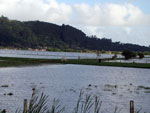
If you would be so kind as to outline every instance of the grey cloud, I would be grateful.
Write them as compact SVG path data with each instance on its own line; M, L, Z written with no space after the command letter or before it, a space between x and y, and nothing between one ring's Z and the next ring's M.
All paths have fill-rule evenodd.
M125 43L131 43L144 45L149 46L150 44L150 27L132 27L128 26L124 27L123 26L119 27L110 26L96 27L90 26L86 27L82 26L76 26L79 27L85 32L87 32L89 36L92 35L98 35L96 36L100 38L107 37L105 38L110 38L114 41L119 41Z

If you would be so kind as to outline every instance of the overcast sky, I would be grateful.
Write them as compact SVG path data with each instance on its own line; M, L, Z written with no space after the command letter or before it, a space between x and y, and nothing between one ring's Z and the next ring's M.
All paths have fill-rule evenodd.
M100 38L106 37L107 38L111 38L113 42L114 41L120 41L126 43L131 43L149 46L150 44L150 0L0 0L0 15L3 15L11 19L15 19L23 21L33 20L37 20L49 22L58 24L60 25L64 23L64 24L68 24L80 29L88 35L95 35Z

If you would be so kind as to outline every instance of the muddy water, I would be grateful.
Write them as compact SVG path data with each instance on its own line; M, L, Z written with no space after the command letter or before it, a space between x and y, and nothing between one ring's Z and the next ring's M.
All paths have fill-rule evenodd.
M6 87L0 87L0 109L5 108L11 113L15 111L15 109L19 108L23 106L23 101L25 98L29 99L32 92L32 88L36 88L37 94L43 92L47 95L49 95L50 102L54 98L60 99L62 103L66 108L66 113L70 113L73 109L75 105L78 98L79 93L81 89L84 91L84 94L90 94L99 96L102 101L103 101L101 109L104 113L113 113L116 106L122 109L120 113L129 113L129 101L134 99L135 103L135 108L139 109L142 108L142 111L150 112L150 88L149 90L150 84L150 70L148 69L125 68L119 67L113 67L95 66L73 65L41 65L43 66L22 67L0 68L0 86L4 85ZM6 95L9 93L13 93L13 96Z

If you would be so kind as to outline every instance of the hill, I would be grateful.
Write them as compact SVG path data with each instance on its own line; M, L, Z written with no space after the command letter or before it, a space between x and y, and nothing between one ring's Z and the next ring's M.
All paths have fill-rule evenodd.
M38 21L32 21L22 22L15 20L10 20L6 17L1 16L3 17L0 17L0 46L3 47L25 48L49 47L63 49L69 49L67 48L75 49L79 49L99 50L103 50L120 51L124 50L141 51L150 51L150 47L142 46L134 44L125 44L118 42L114 42L113 43L111 39L101 38L102 39L95 37L97 36L88 36L80 30L73 27L69 25L64 25L60 26L55 24Z

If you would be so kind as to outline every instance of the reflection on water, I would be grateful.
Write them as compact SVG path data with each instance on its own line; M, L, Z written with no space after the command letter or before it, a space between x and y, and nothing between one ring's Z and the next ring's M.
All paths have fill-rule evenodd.
M100 97L103 102L102 106L102 110L106 113L111 113L114 111L116 104L120 108L122 108L122 113L129 113L129 101L134 99L135 103L135 108L141 108L142 106L142 111L150 112L149 104L150 106L150 92L149 94L150 89L148 89L150 86L150 70L146 69L125 68L117 67L90 66L78 65L42 65L44 66L22 67L0 68L0 86L4 85L8 85L8 87L0 87L0 108L7 108L9 112L14 111L17 107L22 107L24 98L29 99L32 92L32 88L36 88L38 93L45 92L45 94L49 95L49 99L53 101L53 98L57 98L61 100L64 106L65 105L68 112L72 110L78 98L79 93L81 89L84 91L84 94L90 93L94 95L100 96ZM13 96L8 96L7 93L13 93ZM15 107L14 105L15 102Z
M55 59L67 58L68 59L79 59L77 58L84 59L96 59L97 57L98 56L94 53L86 53L70 52L53 52L41 51L37 51L21 50L6 50L0 49L0 56L5 57L14 57L29 58L34 58ZM145 58L141 59L137 59L123 60L111 60L105 62L118 62L133 63L150 63L150 57L149 55L145 55ZM115 55L113 54L102 54L98 57L102 59L105 58L111 58ZM118 54L117 57L118 58L123 58L123 56Z
M111 60L105 62L116 62L129 63L150 63L150 57L148 58L139 59L135 59L123 60Z
M16 57L31 58L38 58L53 59L60 59L66 57L64 58L71 59L77 59L79 58L84 59L89 59L87 58L92 59L90 58L95 59L97 58L97 55L94 53L86 53L70 52L51 52L43 51L45 52L41 51L36 51L20 50L0 50L0 56L7 57ZM113 54L101 54L101 58L112 58ZM119 55L118 55L119 58L123 56Z

